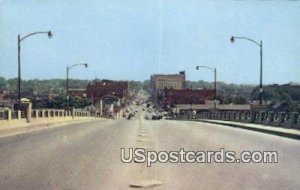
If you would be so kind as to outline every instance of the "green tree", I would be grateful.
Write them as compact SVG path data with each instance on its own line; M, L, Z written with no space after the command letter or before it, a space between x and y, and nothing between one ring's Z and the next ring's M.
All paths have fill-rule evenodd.
M147 91L150 91L151 86L150 81L151 80L145 80L143 83L143 89Z
M6 90L6 79L4 77L0 77L0 91Z
M129 89L131 92L138 91L141 89L142 89L143 84L141 84L143 83L139 81L135 81L131 80L133 81L129 81Z
M238 96L234 98L233 101L234 104L247 104L247 98L243 96Z

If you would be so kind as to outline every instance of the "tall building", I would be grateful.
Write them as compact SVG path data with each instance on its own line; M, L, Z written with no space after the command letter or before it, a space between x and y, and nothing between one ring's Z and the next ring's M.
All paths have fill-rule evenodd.
M151 76L151 94L154 102L158 105L162 103L163 102L164 90L167 89L184 89L185 87L185 79L186 81L185 71L180 71L179 74L156 74Z
M185 87L185 79L186 81L185 71L182 71L178 73L180 74L156 74L151 76L151 89L153 93L155 93L159 91L161 91L167 88L168 89L172 88L173 89L184 89Z

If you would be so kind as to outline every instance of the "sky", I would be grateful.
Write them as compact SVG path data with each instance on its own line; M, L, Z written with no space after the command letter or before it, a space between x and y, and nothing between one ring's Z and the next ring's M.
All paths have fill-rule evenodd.
M228 83L247 84L259 84L260 48L255 44L246 40L236 40L233 44L229 41L232 35L250 38L258 42L263 41L263 84L300 82L300 1L219 1L197 0L63 0L0 0L0 76L7 78L17 78L17 37L19 33L23 37L32 32L52 30L53 34L51 40L44 34L35 35L25 39L21 43L21 55L22 79L39 79L66 78L66 67L78 63L88 63L88 68L79 66L70 69L70 78L87 79L91 80L95 78L117 80L148 80L152 74L174 74L184 70L187 80L199 81L197 80L213 81L213 72L207 69L195 70L196 65L203 65L217 69L217 80Z

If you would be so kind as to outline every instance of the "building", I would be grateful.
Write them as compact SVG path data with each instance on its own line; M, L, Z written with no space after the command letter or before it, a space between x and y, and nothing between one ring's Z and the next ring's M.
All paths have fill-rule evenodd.
M186 76L185 75L185 71L182 71L178 73L180 74L156 74L151 76L150 82L151 94L153 101L157 104L161 104L163 100L164 92L165 89L184 89L185 87Z
M0 111L4 109L14 108L13 107L13 106L15 103L15 101L14 100L10 98L11 93L8 91L0 91Z
M69 96L72 97L86 98L87 96L87 90L85 89L69 89Z
M165 106L169 106L174 107L175 105L182 104L205 104L207 100L213 100L214 94L214 90L206 89L167 89L167 87L164 91L164 101Z
M96 81L96 80L88 84L86 92L87 94L87 98L91 100L92 103L95 104L99 103L100 101L104 99L110 101L108 100L119 99L120 103L124 104L127 99L128 93L128 86L129 86L127 81L116 81L106 80Z
M167 74L169 75L160 74L152 75L151 78L151 90L154 92L158 92L156 91L162 90L162 91L166 88L180 89L184 89L185 87L185 79L186 81L185 71L182 71L178 73L180 74Z
M218 111L251 111L252 109L251 105L247 104L235 105L237 104L225 104L227 105L217 103L215 108L214 104L210 103L206 103L204 104L195 104L197 105L189 104L177 104L173 109L172 107L172 112L175 113L179 114L180 113L187 113L192 111L196 111L196 113L200 113L200 112L213 110Z

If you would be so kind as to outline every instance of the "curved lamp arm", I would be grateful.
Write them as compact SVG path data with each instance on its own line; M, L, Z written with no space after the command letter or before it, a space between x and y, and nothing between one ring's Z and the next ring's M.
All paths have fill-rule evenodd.
M259 46L261 46L261 43L259 43L256 41L250 38L246 37L238 37L232 36L230 40L231 40L232 43L234 43L235 39L244 39L250 41Z
M207 66L196 66L196 69L199 70L199 68L206 68L214 72L216 70L212 68Z
M80 64L76 64L69 66L68 67L69 70L74 67L81 65L85 66L87 69L88 65L87 63L78 63Z
M19 39L19 43L20 42L25 39L31 36L38 34L48 34L48 37L51 38L52 38L53 35L51 31L46 31L44 32L34 32L27 35Z

